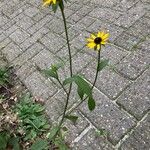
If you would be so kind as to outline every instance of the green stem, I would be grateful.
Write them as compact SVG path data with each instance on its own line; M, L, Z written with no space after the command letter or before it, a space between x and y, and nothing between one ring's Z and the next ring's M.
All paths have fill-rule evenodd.
M69 38L68 33L66 20L63 7L60 5L59 4L62 15L64 23L66 38L68 47L69 55L70 70L70 76L72 77L73 76L72 65L72 59L70 46L69 42ZM69 101L69 99L72 87L72 84L70 84L69 88L69 92L65 92L67 93L67 97L65 107L63 112L61 121L60 122L58 127L58 131L56 132L55 137L57 136L63 123L67 110L68 105ZM64 90L64 87L62 84L63 88Z

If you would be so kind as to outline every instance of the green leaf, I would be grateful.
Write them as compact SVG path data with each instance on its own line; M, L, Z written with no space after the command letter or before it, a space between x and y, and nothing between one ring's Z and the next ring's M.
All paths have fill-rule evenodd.
M53 137L54 137L58 130L59 129L58 126L56 126L52 127L52 128L48 134L48 137L51 141Z
M94 110L95 108L95 100L91 97L89 97L88 102L88 107L90 111Z
M68 115L64 117L71 121L75 124L78 118L78 116L71 115L68 116Z
M103 60L99 63L98 71L100 71L106 67L107 65L108 67L108 64L109 60L107 59Z
M78 87L77 90L79 96L82 101L84 94L82 90Z
M55 145L58 146L59 150L69 150L68 146L66 145L63 139L59 137L60 138L57 138L54 142Z
M82 97L81 94L82 92L83 95L83 93L90 97L92 97L92 91L90 86L83 77L82 77L78 75L73 75L75 76L65 79L63 83L64 85L74 82L77 84L79 89L77 90L81 92L81 93L78 93L81 95L78 95Z
M7 144L9 140L10 136L8 133L4 132L0 132L0 150L6 150Z
M19 139L19 137L12 137L11 139L10 137L9 144L12 145L14 150L20 150Z
M43 150L48 147L48 141L47 140L39 139L31 146L31 150Z
M58 75L57 72L52 69L47 69L43 70L43 73L48 77L52 77L56 79L58 79Z

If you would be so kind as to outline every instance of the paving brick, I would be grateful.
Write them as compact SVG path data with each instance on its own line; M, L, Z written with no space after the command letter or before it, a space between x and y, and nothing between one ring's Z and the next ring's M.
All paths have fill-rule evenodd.
M25 15L30 16L28 17L32 17L36 15L39 11L36 7L34 7L30 6L29 8L24 11Z
M12 62L16 67L20 67L25 63L27 63L29 59L30 59L34 56L39 52L43 50L43 46L41 44L37 43L33 45L32 45L29 49L25 51L17 58Z
M123 76L131 79L135 79L148 67L150 58L148 54L149 53L148 50L144 49L138 49L138 50L128 56L123 60L122 61L121 63L116 66L118 72L123 75Z
M117 11L113 10L109 8L101 8L103 7L100 8L98 7L94 9L89 15L92 17L96 17L96 18L104 20L104 21L107 20L111 22L115 21L120 15L121 14Z
M148 35L149 33L150 35L150 19L146 18L147 17L143 17L138 20L128 29L127 30L128 33L135 36L144 37Z
M140 79L138 78L128 89L124 91L120 97L118 98L117 103L118 103L122 106L129 112L135 116L136 118L141 119L143 116L150 108L149 94L150 88L149 84L150 80L149 78L150 74L149 71L146 71L140 78Z
M112 99L115 99L120 93L126 89L126 88L130 83L130 81L129 81L116 73L116 72L112 70L108 67L104 69L99 73L96 84L96 87L104 93L109 97ZM92 83L94 82L94 80L96 72L96 63L95 61L93 62L88 66L84 69L83 69L81 73Z
M12 33L9 37L15 42L18 44L20 44L24 41L26 41L24 40L30 37L30 35L26 32L22 30L18 29Z
M89 130L87 134L77 143L76 143L72 149L75 150L95 150L93 149L100 150L114 150L113 146L107 141L106 137L96 135L96 131L94 129L90 129L92 130Z
M33 73L24 80L24 83L26 87L30 90L34 97L41 98L44 100L48 99L49 97L54 95L57 91L58 90L56 86L55 87L53 83L49 81L49 83L46 82L44 77L38 72L37 71Z
M36 70L32 63L28 61L29 62L27 62L24 64L18 69L17 68L16 74L19 78L20 79L23 81L30 75L35 71L36 71Z
M116 38L114 42L115 44L127 50L131 51L138 43L139 41L140 43L141 38L140 37L136 37L132 35L127 34L129 33L124 32Z
M67 141L67 143L71 144L82 132L82 130L83 132L85 128L89 126L89 124L85 118L77 111L72 112L70 115L73 115L78 117L77 121L76 122L76 123L71 122L70 120L66 120L64 124L65 128L66 126L68 130L65 137L65 141Z
M123 12L125 13L123 14L119 17L115 23L116 24L120 26L127 27L131 26L134 22L143 16L145 12L145 9L143 4L139 2L140 3L138 3L133 7L127 11Z
M43 50L40 52L35 56L34 56L32 60L33 62L34 63L39 67L42 69L46 69L50 67L51 67L52 64L56 64L60 62L60 60L47 50Z
M58 51L66 44L66 40L65 40L59 36L56 35L50 32L49 33L44 36L44 37L40 39L40 42L44 44L52 53L56 53Z
M12 43L9 43L6 47L2 49L3 54L5 55L9 62L13 61L16 57L19 57L17 56L23 52L16 44L11 42Z
M134 149L139 150L149 150L150 145L149 140L150 142L150 129L149 131L150 127L150 114L148 114L145 119L141 122L140 121L140 125L136 127L134 131L132 133L127 139L128 140L124 141L120 148L122 150Z
M30 17L26 16L24 17L16 23L18 26L25 30L26 30L34 24L34 22Z
M80 109L85 116L99 129L104 129L107 131L108 135L108 139L114 144L115 144L135 125L135 120L130 116L124 112L120 110L118 106L116 105L109 99L104 95L96 90L95 89L93 94L96 102L96 107L92 112L88 110L87 103L88 102L86 102L80 106Z

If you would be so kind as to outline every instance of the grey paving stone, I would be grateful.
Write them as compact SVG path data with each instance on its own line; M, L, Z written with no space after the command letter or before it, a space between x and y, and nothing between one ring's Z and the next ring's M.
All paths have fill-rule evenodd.
M116 66L118 72L124 76L131 79L135 79L148 67L150 58L149 54L149 50L143 49L138 49L138 50L126 57L121 63Z
M4 40L0 42L0 51L4 48L10 43L13 42L8 38L4 39Z
M33 73L29 76L23 81L26 87L30 90L34 97L41 98L41 99L46 100L51 96L52 96L56 93L58 89L57 88L53 83L49 81L48 83L43 76L37 71Z
M40 51L37 55L32 58L33 63L37 65L39 67L41 68L39 69L45 69L50 68L52 64L56 64L60 62L60 60L47 50L43 49L45 50Z
M66 95L63 89L62 89L52 97L47 100L46 103L46 111L49 117L50 121L54 123L54 122L58 122L59 117L62 115L65 105L66 99ZM79 98L76 92L76 86L73 86L71 93L69 102L68 107L68 109L72 107L72 105L78 101L79 99Z
M5 55L9 62L13 61L16 57L19 57L17 56L23 52L15 43L11 42L12 43L9 43L6 47L2 49L3 54Z
M34 56L39 52L43 50L43 46L41 44L37 43L33 45L31 47L25 51L11 63L15 64L14 65L14 66L19 67L20 67L25 63L27 63L29 59L30 59Z
M94 9L89 15L92 17L93 17L104 20L104 21L107 20L111 22L114 22L120 15L121 14L117 11L113 10L109 8L101 8L103 7L100 8L98 7Z
M27 31L31 34L35 33L37 31L41 28L53 18L53 16L49 14L50 15L43 16L43 18L35 24L33 25L35 26L30 27Z
M24 40L30 37L30 35L26 32L22 30L18 29L12 33L9 37L15 42L18 44L20 44L24 41L26 41Z
M149 150L150 145L149 140L150 142L150 129L149 131L150 127L150 114L148 114L145 119L141 122L140 121L140 125L136 127L132 134L128 137L126 141L124 142L123 143L120 148L122 150L130 150L128 149L132 150L136 149L137 150Z
M113 146L107 141L106 137L96 135L96 131L93 129L91 129L78 143L76 143L72 149L75 150L95 150L93 149L100 150L114 150Z
M127 11L126 11L118 18L116 22L113 22L116 24L120 26L127 27L131 26L134 22L143 16L145 12L145 8L143 4L139 2L140 3L138 3L133 7Z
M44 36L44 37L40 39L40 42L44 44L52 53L56 53L58 51L65 45L66 45L66 40L61 37L54 34L50 32L49 33Z
M88 110L87 103L88 102L86 102L80 106L80 109L85 116L99 129L104 129L107 131L108 135L108 139L114 144L116 144L129 130L135 126L135 119L119 109L119 107L104 95L98 91L96 90L95 89L93 95L96 102L96 108L92 112Z
M140 43L141 38L139 37L134 36L129 34L125 32L124 32L116 38L114 42L115 44L125 49L130 51L134 49L133 48L138 44L139 41Z
M118 63L125 57L129 54L128 52L123 50L119 48L114 45L108 45L110 44L106 45L105 47L102 47L101 54L101 59L107 59L109 60L109 64L112 65L114 65ZM98 53L96 51L89 49L87 47L83 50L85 51L89 54L93 56L97 59L98 55L97 57Z
M91 2L95 3L95 5L100 4L100 6L108 7L113 8L115 5L116 7L116 5L118 2L118 0L112 0L114 1L108 0L95 0Z
M45 27L46 27L52 32L54 32L60 35L61 34L65 31L64 26L64 24L62 20L61 19L53 18L50 22L45 25ZM68 29L70 26L68 23L67 25Z
M21 42L20 46L24 52L24 50L26 50L32 45L36 43L38 43L38 42L43 36L49 32L49 30L44 27L43 27L40 29L27 39L22 43Z
M15 24L9 27L7 25L5 29L4 25L3 28L4 26L3 31L5 34L6 35L8 36L14 32L18 29L20 28ZM7 29L7 27L8 27L8 28Z
M34 22L30 17L26 16L24 17L16 23L18 26L25 30L26 30L34 24Z
M35 7L31 6L29 8L24 11L25 15L30 16L28 17L32 17L36 15L39 11L40 10Z
M134 7L134 5L140 0L120 0L122 1L118 1L117 3L114 7L114 9L121 11L126 11L132 7Z
M116 73L116 72L112 70L108 67L104 69L99 73L96 84L96 87L104 93L109 97L112 99L116 99L120 93L126 89L126 88L130 83L130 81L129 81ZM97 66L95 61L93 62L88 66L84 69L83 69L81 73L85 76L87 80L88 80L93 84L96 72L96 66Z
M72 62L73 73L75 74L80 73L81 70L93 60L92 56L89 55L85 53L80 53L80 52L78 53L73 57ZM68 77L69 77L70 72L69 68L70 64L69 66L69 60L65 65L64 67L59 70L59 74L61 75L60 79L63 80Z
M36 71L36 69L30 61L27 62L20 67L20 68L16 70L16 75L23 81L30 75L35 71Z
M63 125L66 127L67 127L68 130L65 136L65 141L71 145L71 144L82 132L82 130L83 132L85 128L89 126L89 124L85 118L77 111L72 112L70 115L73 115L78 117L77 121L76 122L76 123L71 122L70 120L66 120Z
M148 36L146 35L150 34L150 19L146 18L147 17L143 17L141 18L134 23L130 28L128 28L126 32L127 32L132 35L142 37Z
M92 31L94 33L100 31L104 31L109 32L110 36L109 39L112 43L116 38L117 37L124 31L124 29L113 24L108 23L104 22L101 20L97 20L87 28L87 31L91 33Z
M140 79L138 78L128 89L124 91L120 97L118 98L117 103L122 106L129 112L134 115L137 119L141 119L146 112L150 109L150 96L149 94L150 88L149 84L150 80L149 78L150 74L148 69L140 78Z

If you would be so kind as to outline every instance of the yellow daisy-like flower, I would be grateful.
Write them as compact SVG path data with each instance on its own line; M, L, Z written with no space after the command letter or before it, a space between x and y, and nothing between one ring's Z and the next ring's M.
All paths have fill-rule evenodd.
M43 0L43 4L44 2L43 6L48 6L52 4L56 4L56 0Z
M101 49L101 45L105 45L107 42L109 37L109 33L106 33L102 31L100 32L99 32L95 34L91 34L90 38L87 38L88 43L87 46L88 48L93 49L99 51Z

